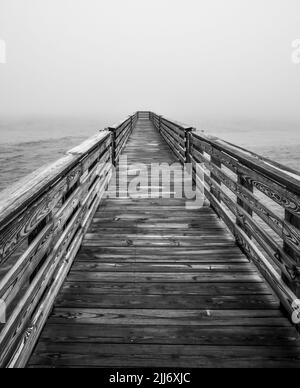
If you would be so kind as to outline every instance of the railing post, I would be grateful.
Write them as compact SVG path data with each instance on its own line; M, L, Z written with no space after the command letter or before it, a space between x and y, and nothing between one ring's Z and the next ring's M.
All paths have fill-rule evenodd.
M299 275L293 282L284 275L282 275L282 277L284 281L292 290L295 294L300 300L300 279ZM298 230L300 235L300 217L297 216L286 210L285 215L285 221L292 225L294 227ZM284 250L295 262L295 266L300 266L300 260L299 253L290 246L288 244L284 243Z
M133 128L133 117L131 114L130 121L130 131L132 134Z
M186 163L191 163L191 134L194 129L192 128L189 128L185 129L186 149L186 153L185 157Z
M163 116L159 116L159 127L158 130L160 134L161 132L162 120Z
M213 156L211 156L211 163L215 166L219 168L222 168L222 165L219 159ZM221 202L221 200L220 193L218 192L212 187L211 189L211 193L215 196L218 201ZM215 174L211 173L211 178L219 185L221 185L221 181Z
M237 183L242 186L253 194L254 190L253 184L249 183L244 177L242 174L238 173L238 179ZM245 210L251 217L253 216L253 212L251 208L248 204L239 198L237 198L237 204ZM250 237L251 237L251 233L248 231L240 220L237 220L237 225Z
M111 134L111 158L113 166L116 167L116 133L114 128L108 128Z

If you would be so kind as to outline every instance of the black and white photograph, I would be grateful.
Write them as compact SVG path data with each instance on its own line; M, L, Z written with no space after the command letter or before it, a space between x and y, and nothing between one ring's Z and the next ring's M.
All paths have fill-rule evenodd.
M204 369L300 369L300 1L294 0L0 0L0 369L99 369L99 382L104 386L193 386Z

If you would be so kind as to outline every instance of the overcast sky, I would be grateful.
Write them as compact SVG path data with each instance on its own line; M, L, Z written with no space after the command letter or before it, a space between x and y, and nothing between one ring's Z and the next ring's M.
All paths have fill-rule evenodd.
M9 115L93 116L120 117L140 109L148 109L190 122L200 117L286 119L300 121L300 66L292 63L292 41L300 37L300 0L99 0L0 0L0 39L6 40L7 54L7 65L0 64L0 116Z

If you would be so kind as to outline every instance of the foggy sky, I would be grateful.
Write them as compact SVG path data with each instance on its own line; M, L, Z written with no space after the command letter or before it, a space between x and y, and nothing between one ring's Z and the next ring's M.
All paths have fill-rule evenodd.
M190 123L198 117L286 119L300 121L300 66L291 63L292 41L300 38L300 0L99 0L0 0L0 39L6 40L7 52L7 65L0 65L0 116L44 115L121 117L139 109L152 110Z

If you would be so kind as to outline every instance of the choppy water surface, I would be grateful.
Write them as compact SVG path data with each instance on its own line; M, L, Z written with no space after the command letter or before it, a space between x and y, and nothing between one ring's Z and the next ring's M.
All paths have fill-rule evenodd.
M0 190L2 190L22 177L32 172L37 169L54 161L63 156L66 151L79 144L87 138L106 126L101 120L55 119L15 120L0 120Z

